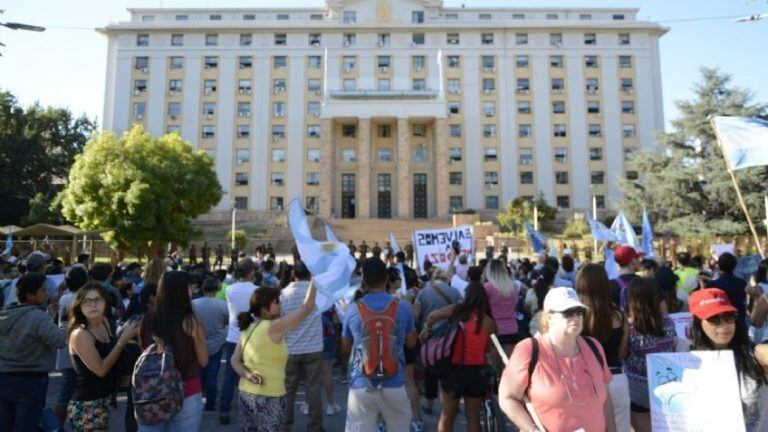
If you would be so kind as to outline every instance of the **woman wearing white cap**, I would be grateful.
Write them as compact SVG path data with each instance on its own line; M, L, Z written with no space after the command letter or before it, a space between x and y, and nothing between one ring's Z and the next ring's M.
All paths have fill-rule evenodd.
M551 289L547 294L544 301L539 334L516 345L509 363L503 374L499 390L499 401L502 409L522 432L540 431L524 402L526 395L530 400L530 404L544 429L549 432L598 431L616 431L608 385L612 380L601 345L594 339L581 336L586 308L572 288L559 287Z

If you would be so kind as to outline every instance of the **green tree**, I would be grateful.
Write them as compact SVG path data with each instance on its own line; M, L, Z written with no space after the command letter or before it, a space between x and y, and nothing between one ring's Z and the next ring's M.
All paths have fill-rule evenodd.
M661 148L639 152L630 162L640 174L637 180L623 180L619 183L625 197L619 206L631 220L640 222L643 206L647 209L656 231L675 233L679 235L731 235L747 233L748 227L708 117L714 115L760 117L766 118L768 111L766 104L753 103L753 95L750 91L734 87L729 76L716 69L702 68L702 81L694 85L694 99L676 103L681 115L672 122L672 131L659 134L658 145ZM753 220L762 220L763 200L768 172L768 167L755 167L736 172L737 180Z
M563 236L569 239L581 239L591 231L588 224L585 220L581 219L573 219L567 223L566 227L563 233Z
M244 251L248 243L248 240L246 231L242 229L236 229L234 232L235 240L235 244L236 248L240 251ZM231 243L233 233L231 229L227 233L227 241Z
M504 213L497 214L497 218L502 232L522 233L524 229L523 222L528 221L533 225L534 211L534 204L536 205L540 227L546 228L549 223L556 219L557 209L547 204L546 200L541 194L534 202L523 197L519 197L513 200L508 203Z
M95 123L84 116L76 117L67 109L59 108L44 108L37 104L24 108L20 106L15 96L8 91L0 91L0 204L0 225L28 223L27 216L33 206L36 212L31 219L37 222L56 222L62 218L55 207L49 211L42 210L51 206L53 199L61 189L76 155L80 153L95 127Z
M77 158L70 172L68 185L61 195L64 216L85 230L103 230L102 236L114 248L120 250L139 247L151 248L169 242L185 245L194 233L191 220L206 212L222 198L222 190L214 171L212 159L203 152L194 150L191 144L182 140L178 134L168 134L156 139L139 126L135 126L120 138L110 132L100 133L88 142L82 155Z

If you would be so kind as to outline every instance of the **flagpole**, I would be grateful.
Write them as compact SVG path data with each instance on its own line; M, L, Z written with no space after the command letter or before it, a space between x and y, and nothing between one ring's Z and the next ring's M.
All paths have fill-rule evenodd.
M537 231L538 231L538 209L536 204L534 204L534 230Z
M716 142L720 148L726 163L726 167L730 175L737 193L738 198L743 211L746 217L756 245L761 258L765 258L765 256L762 245L761 245L755 228L744 201L734 173L732 169L723 145L720 139L718 131L713 117L710 116L710 123L715 133Z
M596 196L594 193L594 189L593 191L592 198L592 202L593 220L597 221L597 205ZM598 262L597 257L598 243L596 238L593 238L593 258L594 262Z

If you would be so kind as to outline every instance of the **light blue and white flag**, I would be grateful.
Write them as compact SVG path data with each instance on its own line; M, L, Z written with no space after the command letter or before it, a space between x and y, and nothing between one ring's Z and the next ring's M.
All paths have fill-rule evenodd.
M558 258L558 253L555 245L554 242L550 244L549 243L548 254L546 254L550 257Z
M614 220L610 229L616 236L619 244L632 246L635 250L640 251L640 244L633 227L623 212L619 212L619 213Z
M604 242L618 242L619 240L615 233L609 229L601 222L591 218L587 218L591 232L591 234L595 241Z
M399 253L401 250L392 232L390 231L389 235L390 245L394 254Z
M547 248L546 245L547 240L545 236L537 231L533 229L529 223L525 220L524 225L525 229L528 236L529 242L534 252L539 253L545 252Z
M330 241L322 242L313 239L309 227L306 215L297 198L290 203L289 216L289 225L302 260L313 275L313 280L317 289L317 296L316 303L320 311L324 311L331 307L336 301L342 297L349 287L350 278L356 264L346 245L337 241ZM335 237L328 227L325 234Z
M8 230L8 234L4 250L2 253L3 256L8 255L12 251L13 245L13 241L11 228L9 225Z
M325 230L326 238L328 242L340 242L332 231L330 227L327 223L324 224Z
M768 165L768 121L756 118L744 117L737 117L715 116L712 120L715 133L719 139L728 168L732 171L750 167Z
M614 253L613 249L606 247L604 251L604 267L609 279L616 279L619 275L619 267L615 260Z
M653 240L653 230L646 210L644 207L643 211L642 224L642 251L645 256L650 258L654 257Z

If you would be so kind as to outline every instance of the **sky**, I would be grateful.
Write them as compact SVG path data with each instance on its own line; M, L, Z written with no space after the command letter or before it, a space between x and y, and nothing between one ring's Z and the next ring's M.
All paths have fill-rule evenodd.
M325 0L220 0L137 0L131 1L109 0L18 0L11 2L0 2L0 8L7 9L0 17L0 22L20 22L48 27L44 33L14 31L0 26L0 41L7 47L0 47L0 88L13 92L24 106L37 102L48 106L67 107L76 114L83 113L100 121L103 108L107 47L106 38L93 30L106 24L129 19L126 8L164 7L323 7ZM734 85L753 90L757 101L768 103L768 60L765 43L768 39L768 20L734 24L732 17L768 13L768 0L559 0L516 1L512 0L445 0L444 5L450 7L499 7L640 7L639 19L653 21L670 28L660 43L665 119L667 123L677 116L675 101L691 98L693 84L700 80L699 67L717 67L732 75Z

